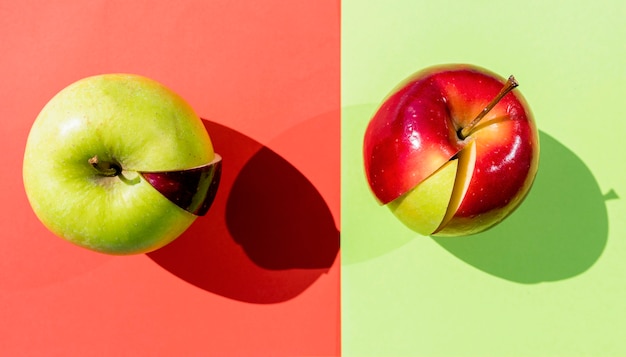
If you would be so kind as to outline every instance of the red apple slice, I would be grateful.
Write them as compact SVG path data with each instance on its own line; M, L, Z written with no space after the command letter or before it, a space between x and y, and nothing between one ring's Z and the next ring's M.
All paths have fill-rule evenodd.
M158 191L171 201L180 207L193 214L199 216L205 215L213 202L218 188L221 175L221 169L222 159L220 155L215 154L215 159L207 165L183 170L156 172L140 172L141 176L153 186Z

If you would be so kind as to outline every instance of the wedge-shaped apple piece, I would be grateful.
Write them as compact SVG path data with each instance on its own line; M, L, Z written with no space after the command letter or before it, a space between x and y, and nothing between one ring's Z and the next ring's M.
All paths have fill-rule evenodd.
M396 217L409 228L423 235L431 235L441 224L448 213L450 200L454 196L455 184L459 163L459 159L455 159L447 162L437 171L408 192L389 203L388 206Z
M183 170L158 172L141 172L140 174L158 191L172 202L194 215L201 216L205 215L213 202L218 188L221 175L221 164L222 160L220 155L215 154L215 159L209 164L202 166Z
M411 190L388 204L388 206L395 216L409 228L423 235L446 235L445 226L453 219L466 195L475 165L476 157L475 141L469 141L464 149L454 159L449 161L434 173Z

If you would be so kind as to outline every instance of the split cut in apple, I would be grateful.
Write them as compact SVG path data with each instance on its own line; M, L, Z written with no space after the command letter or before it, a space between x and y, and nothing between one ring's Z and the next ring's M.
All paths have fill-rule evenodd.
M130 170L139 174L157 191L177 206L197 216L202 216L207 213L216 195L221 176L222 157L214 152L214 159L208 164L181 170L161 171L138 171ZM113 160L102 160L96 155L87 161L95 169L98 176L105 177L118 177L121 181L129 183L136 183L136 181L127 177L129 170L125 170L122 165Z
M189 212L198 216L204 216L208 211L215 198L221 177L222 157L215 153L215 158L211 163L199 167L182 170L158 172L140 172L141 176L145 179L158 191L172 202Z
M365 171L370 188L380 204L387 205L398 219L411 229L423 235L457 236L479 233L499 223L516 209L529 192L538 168L539 156L538 132L529 108L519 91L513 91L519 85L513 76L505 79L479 67L468 65L445 65L426 69L410 77L387 97L369 122L364 138L363 150Z

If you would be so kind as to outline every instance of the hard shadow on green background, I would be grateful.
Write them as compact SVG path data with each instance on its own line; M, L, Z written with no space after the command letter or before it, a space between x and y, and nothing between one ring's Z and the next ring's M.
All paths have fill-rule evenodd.
M600 257L608 239L608 216L605 200L618 197L613 191L604 196L591 171L575 153L544 132L540 132L540 163L537 176L529 195L518 209L502 223L484 233L463 237L432 237L440 246L470 265L492 275L515 282L528 284L566 279L577 275L589 269ZM363 239L347 258L345 263L350 264L369 260L400 248L408 242L406 235L395 237L390 235L371 235ZM344 109L344 114L359 116L371 111L371 106L356 106ZM432 239L416 234L410 239ZM381 214L389 214L385 207L380 207ZM386 221L392 224L400 221Z
M519 208L508 218L500 224L485 232L473 236L448 238L432 238L448 251L469 264L486 272L505 279L522 283L532 283L561 280L575 276L590 268L599 258L606 244L608 236L608 218L605 200L612 197L604 197L592 173L583 162L570 150L544 132L540 132L540 143L541 149L539 170L531 192Z

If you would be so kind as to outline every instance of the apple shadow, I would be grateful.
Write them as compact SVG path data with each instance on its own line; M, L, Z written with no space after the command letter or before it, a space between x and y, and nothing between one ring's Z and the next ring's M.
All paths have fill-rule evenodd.
M591 267L601 256L608 239L608 216L605 200L618 197L613 190L608 196L603 195L591 171L575 154L549 135L540 132L541 155L538 173L529 195L513 214L500 224L485 232L465 237L433 237L434 241L463 261L485 272L510 281L529 284L567 279L582 273Z
M146 255L160 266L187 282L207 291L235 300L260 304L278 303L294 298L305 290L333 265L339 250L339 233L329 208L320 194L308 179L286 160L273 151L239 132L204 119L205 126L210 135L217 152L224 158L221 182L214 202L206 215L198 218L186 232L170 244Z

